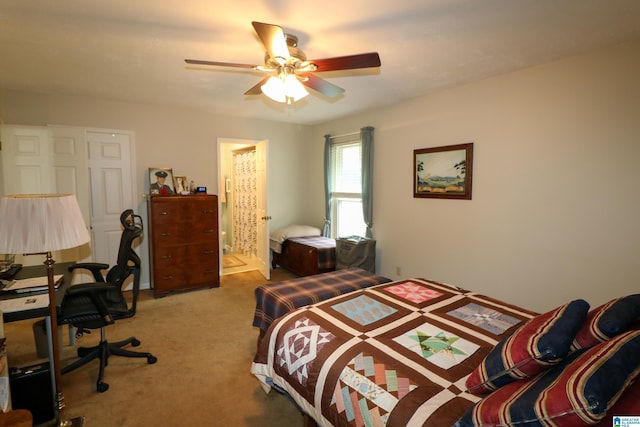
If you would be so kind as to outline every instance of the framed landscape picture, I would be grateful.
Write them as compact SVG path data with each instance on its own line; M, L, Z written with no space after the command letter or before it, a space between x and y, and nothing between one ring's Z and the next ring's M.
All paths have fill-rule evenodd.
M414 198L431 198L462 199L471 200L472 194L473 142L472 143L421 149L414 150L414 171L413 176Z

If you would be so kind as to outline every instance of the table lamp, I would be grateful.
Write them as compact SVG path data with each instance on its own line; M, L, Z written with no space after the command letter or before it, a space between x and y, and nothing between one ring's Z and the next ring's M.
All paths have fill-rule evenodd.
M28 194L4 196L0 200L0 253L9 254L40 254L46 257L44 264L47 268L49 307L51 326L49 330L51 337L54 375L56 395L53 403L58 407L58 426L82 426L83 418L67 420L64 414L64 400L61 388L61 370L59 358L59 337L57 331L57 316L53 267L55 263L50 252L81 246L91 240L75 195L67 194Z

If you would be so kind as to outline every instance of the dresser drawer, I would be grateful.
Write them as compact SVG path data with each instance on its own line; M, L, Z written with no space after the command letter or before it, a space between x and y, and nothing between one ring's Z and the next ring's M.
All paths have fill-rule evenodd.
M178 290L187 289L191 287L188 276L187 269L183 266L169 266L165 269L163 269L155 274L153 279L154 285L154 293L155 295L166 293L173 290Z
M217 268L193 268L189 270L189 283L195 286L207 285L213 287L219 286L219 272Z
M185 206L177 201L170 200L170 201L163 197L157 197L152 200L151 219L154 226L175 223L182 223L188 221ZM164 199L166 200L159 200Z
M195 244L191 244L187 246L188 259L188 263L195 266L205 264L207 265L218 264L218 259L219 257L217 245L213 243L197 243Z
M195 222L197 223L192 223L189 227L188 235L189 237L189 242L209 242L213 242L217 241L218 237L218 232L216 224L202 223Z
M166 268L166 264L175 264L183 266L187 264L188 258L187 254L188 250L186 246L182 245L175 246L158 246L153 253L153 257L154 267L158 270Z
M217 201L209 200L204 198L200 200L191 200L185 204L185 212L184 214L187 221L191 224L202 222L205 222L213 225L217 224ZM195 198L203 196L195 196Z
M188 234L185 230L186 224L172 223L174 224L162 224L154 228L152 239L155 247L169 245L184 244L189 242L189 238Z

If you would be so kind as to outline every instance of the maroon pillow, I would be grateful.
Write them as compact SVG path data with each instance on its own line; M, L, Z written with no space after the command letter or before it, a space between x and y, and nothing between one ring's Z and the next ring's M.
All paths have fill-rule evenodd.
M586 321L578 332L571 346L572 351L582 348L588 348L612 338L621 333L631 329L640 316L640 294L636 294L615 299L592 310L588 313Z
M495 427L509 425L572 427L596 424L604 419L609 413L614 416L628 414L638 408L637 397L638 389L630 386L640 373L640 331L630 331L589 349L584 349L574 352L559 364L533 378L508 384L484 398L467 411L456 423L454 427Z
M496 345L466 380L467 391L476 394L484 394L497 389L504 385L519 379L532 377L558 363L569 353L570 346L577 332L583 323L589 309L588 303L583 300L575 300L534 318Z

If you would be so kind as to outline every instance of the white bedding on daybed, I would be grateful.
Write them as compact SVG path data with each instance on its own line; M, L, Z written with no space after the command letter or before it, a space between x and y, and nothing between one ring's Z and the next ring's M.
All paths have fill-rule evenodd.
M282 243L286 240L290 238L314 236L321 236L321 230L316 227L305 225L291 225L286 227L276 230L270 234L270 248L277 253L281 253L282 247Z

